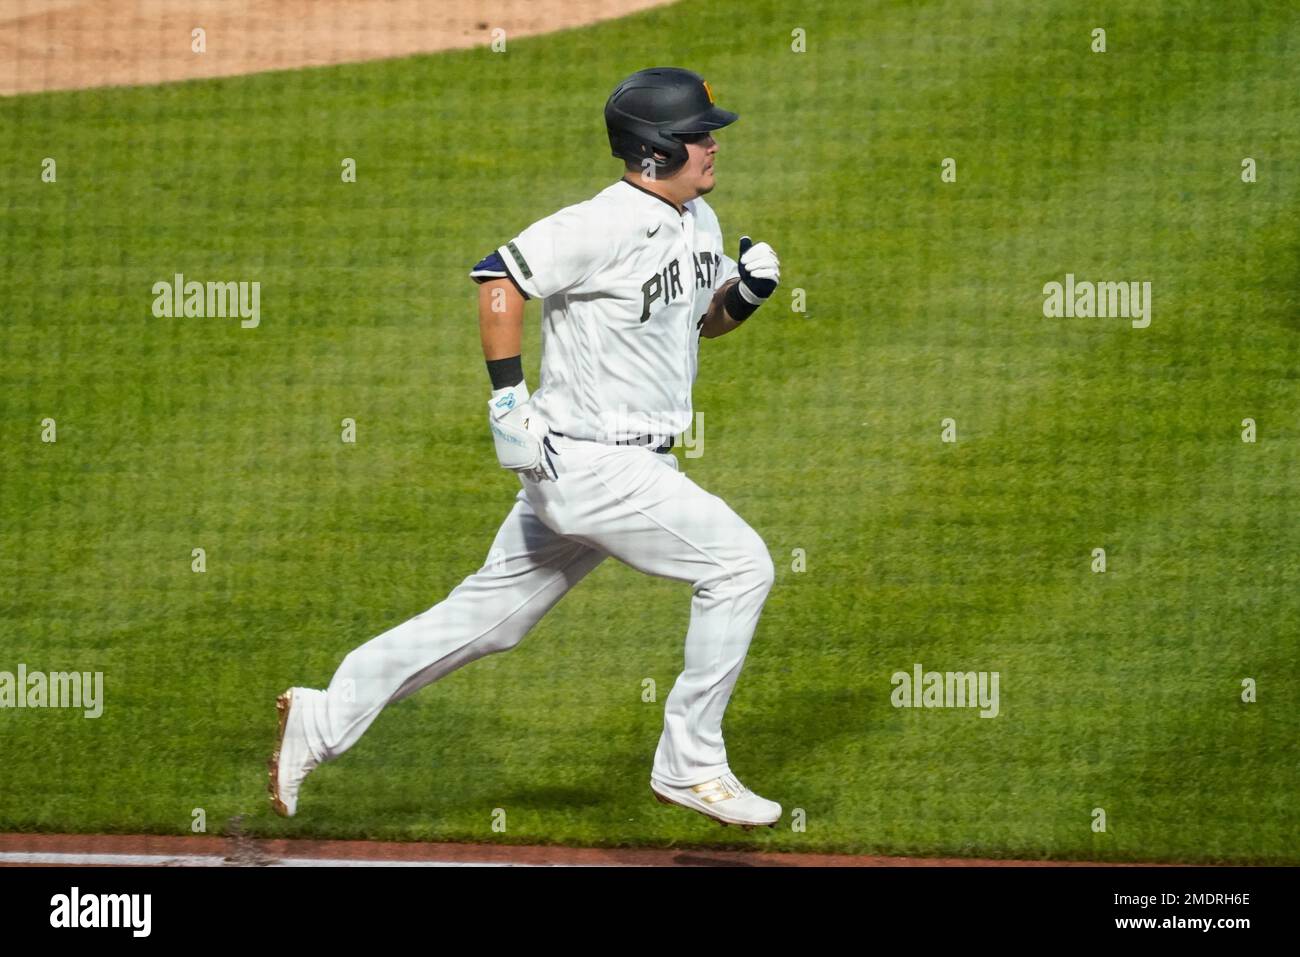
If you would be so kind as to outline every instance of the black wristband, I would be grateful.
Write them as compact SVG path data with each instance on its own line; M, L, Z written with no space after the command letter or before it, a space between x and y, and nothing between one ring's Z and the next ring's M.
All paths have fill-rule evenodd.
M724 296L724 306L728 315L737 323L742 322L750 316L759 306L750 303L742 297L739 291L740 282L737 282L730 286Z
M513 357L493 360L487 360L486 364L491 380L493 390L512 387L521 383L524 379L521 360L521 356L517 355Z

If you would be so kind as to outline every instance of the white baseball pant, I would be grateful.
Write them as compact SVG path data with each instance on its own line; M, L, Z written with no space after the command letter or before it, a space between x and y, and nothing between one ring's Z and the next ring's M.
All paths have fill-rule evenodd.
M564 594L609 555L647 573L693 584L692 610L685 646L685 666L665 703L665 724L654 758L652 776L673 786L692 786L730 771L720 725L774 577L774 566L761 537L724 502L683 475L674 456L638 446L618 446L551 435L559 479L539 482L521 476L523 487L495 538L486 565L462 581L442 602L356 648L343 660L326 691L312 691L295 697L303 706L309 745L321 761L339 756L356 742L386 704L405 697L472 660L514 647Z

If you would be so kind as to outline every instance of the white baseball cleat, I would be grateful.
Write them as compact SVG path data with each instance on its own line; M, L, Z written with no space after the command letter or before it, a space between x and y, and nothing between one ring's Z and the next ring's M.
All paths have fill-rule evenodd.
M307 774L319 764L308 746L303 726L302 709L293 707L296 691L303 691L307 689L290 688L277 698L279 728L276 748L268 764L270 800L274 811L285 818L295 815L299 788Z
M731 824L743 827L747 830L757 826L775 826L781 817L782 809L779 804L761 797L744 786L731 772L716 779L689 787L672 786L651 778L651 789L661 803L681 806L701 813L718 821L724 825Z

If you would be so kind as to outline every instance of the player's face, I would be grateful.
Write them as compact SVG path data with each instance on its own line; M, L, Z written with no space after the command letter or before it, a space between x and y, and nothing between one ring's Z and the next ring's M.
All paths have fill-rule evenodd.
M686 143L687 160L682 169L682 184L697 196L707 194L716 186L714 174L714 162L718 148L718 144L711 135L706 133Z

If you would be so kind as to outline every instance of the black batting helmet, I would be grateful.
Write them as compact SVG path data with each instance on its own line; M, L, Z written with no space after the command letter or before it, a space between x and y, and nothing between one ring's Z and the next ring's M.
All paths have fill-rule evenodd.
M666 67L641 70L621 82L608 99L605 108L605 119L613 155L636 164L651 157L658 172L669 176L684 164L687 156L683 138L722 128L736 121L738 114L716 107L711 87L698 74L686 69ZM668 158L662 160L654 155L656 151Z

